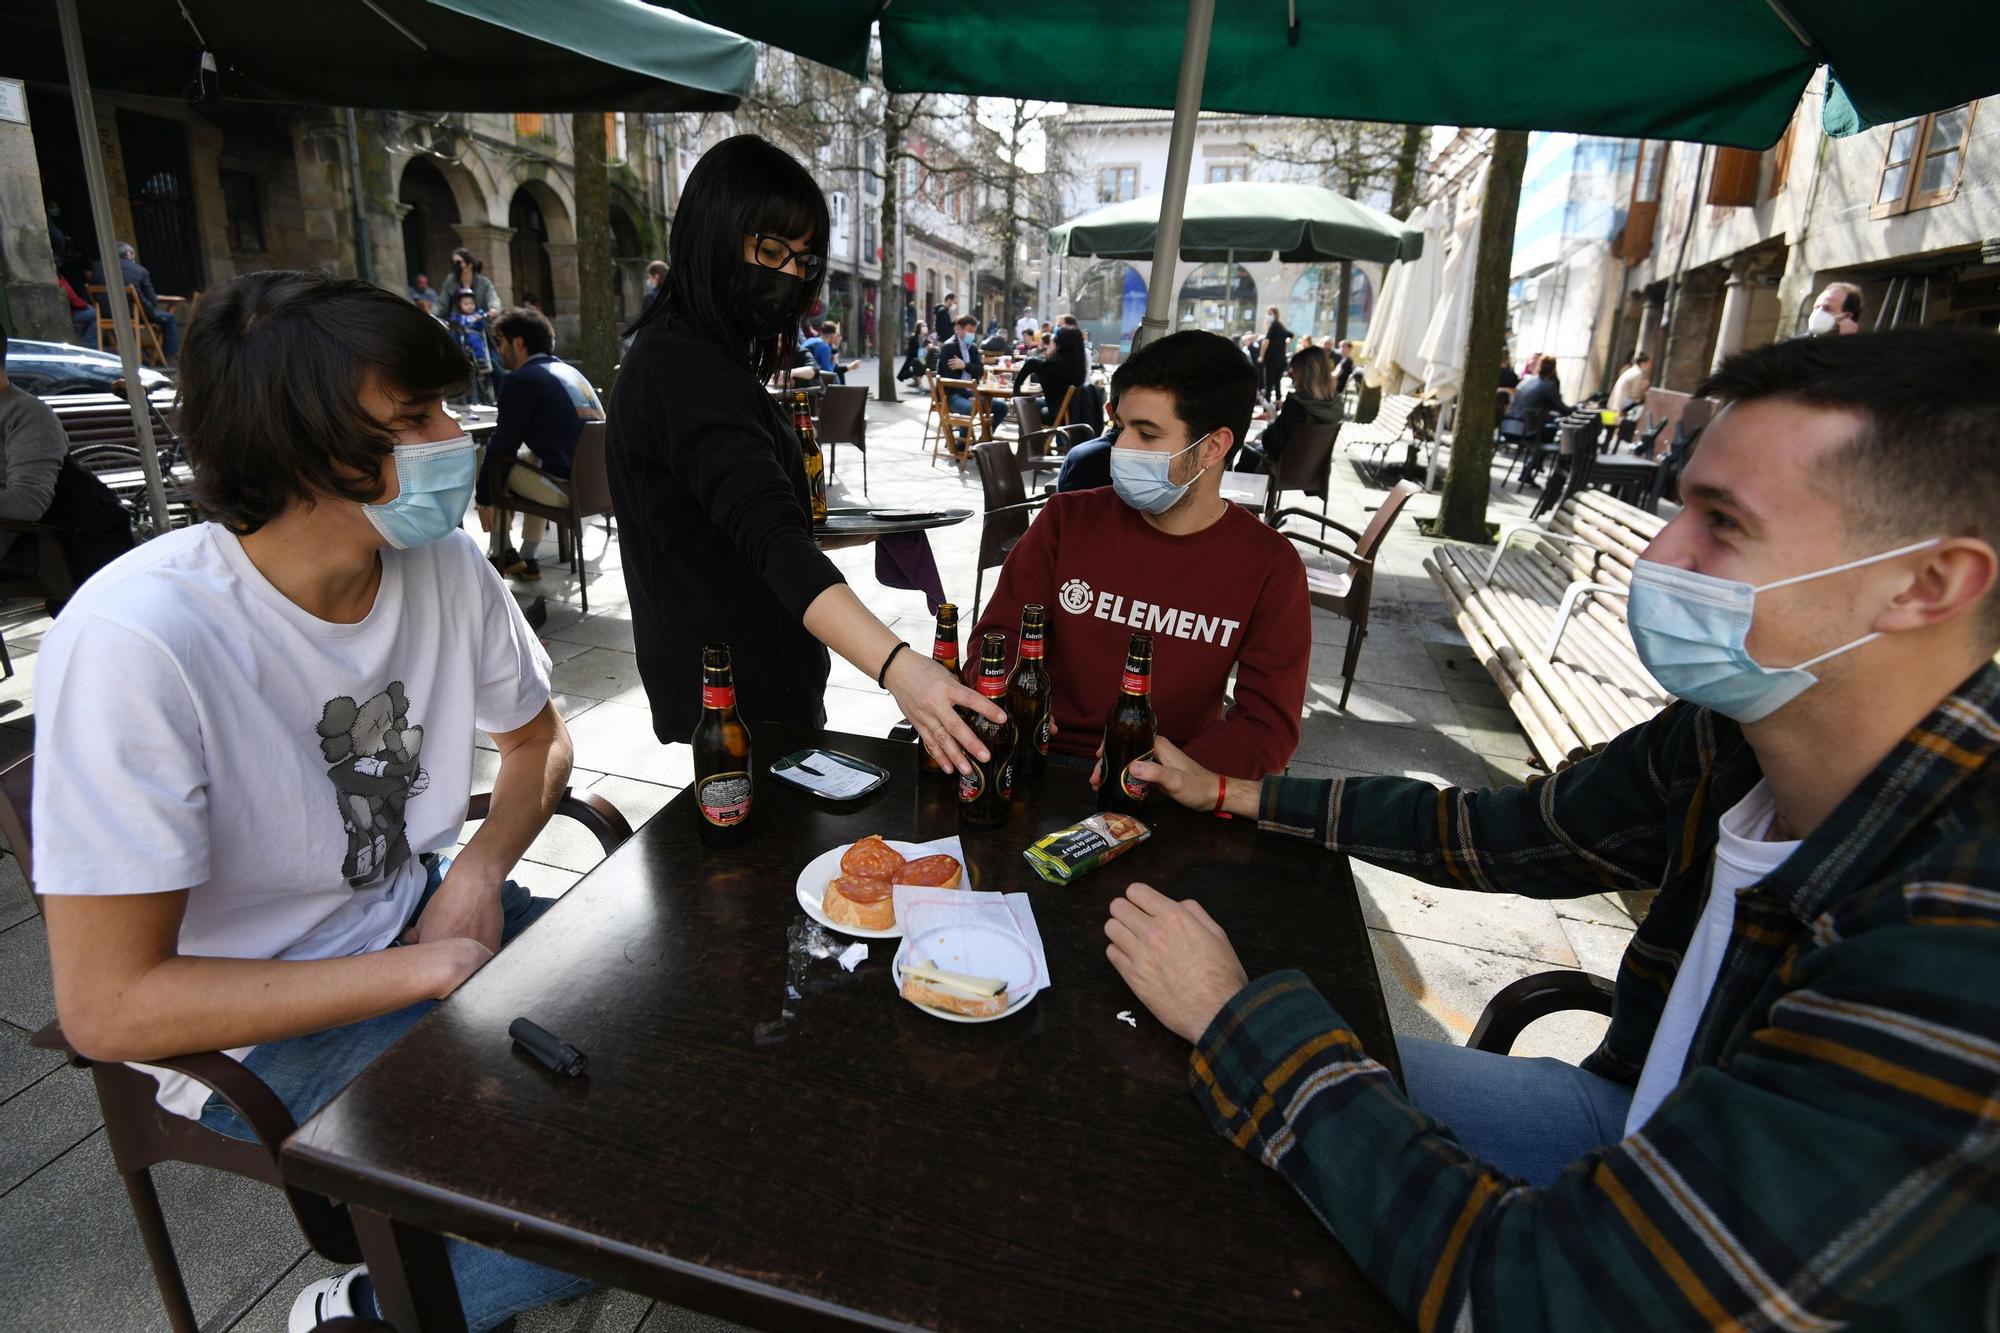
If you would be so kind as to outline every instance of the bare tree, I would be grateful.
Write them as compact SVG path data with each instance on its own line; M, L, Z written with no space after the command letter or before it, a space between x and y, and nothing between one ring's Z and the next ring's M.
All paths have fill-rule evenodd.
M1311 171L1321 183L1353 199L1376 193L1389 193L1396 216L1405 216L1418 194L1418 155L1426 127L1326 119L1295 121L1288 130L1250 145L1252 157Z
M993 241L1003 256L1002 324L1007 324L1006 315L1018 308L1018 253L1022 239L1046 228L1051 219L1038 186L1047 174L1046 150L1042 173L1027 171L1021 159L1048 105L1019 98L1006 102L1005 136L985 125L980 126L992 140L990 160L975 169L993 196L976 221L979 230Z
M574 190L577 213L577 272L581 334L577 357L591 382L608 390L617 361L617 326L611 300L613 273L610 224L611 205L607 155L605 114L600 112L573 113Z

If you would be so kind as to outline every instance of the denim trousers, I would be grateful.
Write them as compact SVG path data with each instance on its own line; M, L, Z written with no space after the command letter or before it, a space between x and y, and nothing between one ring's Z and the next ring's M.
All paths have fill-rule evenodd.
M297 1121L303 1122L400 1038L436 1003L424 1000L397 1011L333 1029L260 1045L242 1062L276 1094ZM588 1292L594 1282L461 1241L447 1239L445 1248L471 1333L484 1333L521 1312ZM511 879L502 886L503 948L554 904L554 899L534 897ZM238 1116L218 1097L211 1096L201 1116L204 1126L240 1140L253 1137ZM450 862L441 858L430 867L428 882L411 920L420 918Z
M1422 1111L1445 1124L1467 1151L1516 1179L1539 1188L1552 1184L1565 1168L1588 1151L1620 1142L1633 1089L1555 1059L1506 1056L1431 1040L1398 1037L1397 1041L1408 1097Z

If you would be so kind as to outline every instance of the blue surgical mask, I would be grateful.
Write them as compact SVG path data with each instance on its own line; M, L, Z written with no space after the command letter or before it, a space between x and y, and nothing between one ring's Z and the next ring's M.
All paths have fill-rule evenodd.
M1110 468L1114 490L1122 501L1141 512L1157 515L1172 509L1180 501L1206 468L1184 483L1174 484L1170 479L1172 460L1202 444L1213 432L1201 437L1182 450L1167 454L1156 451L1115 445L1110 449Z
M396 448L393 452L399 494L385 503L363 505L363 511L389 545L398 549L408 549L440 540L459 527L475 489L478 449L469 436L462 434L449 439Z
M1746 724L1766 718L1819 681L1809 668L1874 640L1880 633L1871 633L1791 667L1769 668L1753 660L1745 645L1753 620L1756 594L1854 569L1935 546L1942 539L1934 538L1855 561L1761 585L1719 578L1640 559L1634 565L1627 620L1639 657L1660 686L1670 694Z

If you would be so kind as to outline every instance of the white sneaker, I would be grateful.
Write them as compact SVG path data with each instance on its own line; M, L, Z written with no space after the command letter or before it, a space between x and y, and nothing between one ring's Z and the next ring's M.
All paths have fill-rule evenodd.
M367 1275L367 1268L362 1266L333 1277L318 1280L305 1287L296 1298L289 1315L287 1327L288 1333L312 1333L322 1323L333 1318L358 1315L354 1302L354 1289L357 1283Z

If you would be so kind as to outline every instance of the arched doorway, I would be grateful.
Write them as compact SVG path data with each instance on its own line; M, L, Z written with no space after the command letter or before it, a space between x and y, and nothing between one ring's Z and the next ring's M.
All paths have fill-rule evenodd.
M407 207L402 223L406 271L405 286L413 286L416 275L425 274L433 288L440 286L449 272L451 252L459 243L455 226L461 219L456 199L441 170L428 158L414 157L405 167L398 186L398 200Z
M1257 294L1255 282L1245 267L1236 264L1232 275L1228 265L1211 263L1198 266L1189 273L1180 290L1178 328L1198 328L1234 337L1251 330L1257 318Z
M553 267L548 247L550 232L548 220L535 196L525 186L517 190L510 201L508 223L513 232L509 245L512 274L512 299L519 304L533 303L551 318L558 313Z
M1313 335L1316 339L1336 337L1338 325L1337 296L1339 284L1339 265L1330 263L1310 267L1295 280L1284 307L1284 318L1288 327L1296 333ZM1369 276L1358 268L1351 272L1347 296L1348 307L1346 338L1357 341L1365 340L1372 311L1374 292Z
M1078 283L1068 308L1094 344L1127 350L1145 311L1147 284L1132 265L1115 262L1102 262L1092 266Z

